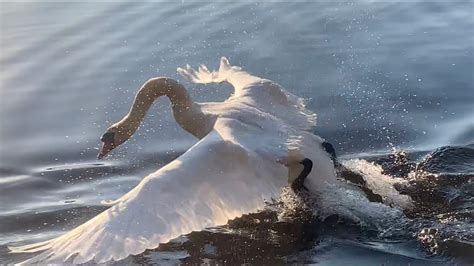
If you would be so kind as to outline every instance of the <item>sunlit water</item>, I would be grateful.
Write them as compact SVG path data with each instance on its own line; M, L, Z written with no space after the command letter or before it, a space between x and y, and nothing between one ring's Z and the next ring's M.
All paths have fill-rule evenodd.
M474 27L473 4L469 2L430 1L416 3L348 2L248 4L226 3L100 3L47 3L0 3L0 68L0 262L11 262L24 257L7 254L6 244L26 243L55 236L80 224L105 209L99 201L117 198L137 184L143 176L157 169L186 151L196 140L176 125L169 111L169 103L162 98L155 104L135 138L116 151L105 161L96 161L99 137L108 126L126 113L137 89L145 79L156 76L170 76L177 79L176 66L204 64L215 67L222 54L254 74L276 81L296 94L308 98L308 108L319 114L316 132L334 145L341 161L351 171L341 170L339 176L357 183L358 176L400 178L407 182L394 187L400 192L412 196L415 207L411 210L402 210L407 220L406 225L394 220L382 227L346 219L343 214L323 219L298 204L294 213L283 219L281 214L293 210L278 203L263 212L232 221L226 226L184 236L153 251L128 259L130 263L158 262L297 263L344 264L418 264L473 263L473 240L474 110L474 82L473 75ZM221 85L201 86L184 83L196 101L221 101L229 95L231 87Z

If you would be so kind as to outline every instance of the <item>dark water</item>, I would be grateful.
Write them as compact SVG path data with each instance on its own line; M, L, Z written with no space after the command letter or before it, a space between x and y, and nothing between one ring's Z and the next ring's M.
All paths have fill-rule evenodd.
M393 230L388 233L338 217L321 220L302 209L284 220L279 218L279 208L274 206L263 212L232 221L226 226L193 233L161 246L158 250L127 259L127 263L199 263L203 262L272 264L295 263L344 264L472 264L474 260L473 212L474 208L474 77L474 4L469 1L424 1L409 3L372 2L274 3L270 4L212 3L0 3L1 86L0 91L0 264L23 258L7 254L6 244L30 242L53 237L78 225L102 211L101 200L117 198L138 183L141 178L184 152L195 140L174 123L167 100L158 100L136 137L105 161L95 160L100 136L107 127L126 113L136 90L144 80L156 76L169 76L179 79L175 71L178 66L203 63L215 68L220 56L226 55L233 64L242 66L253 73L276 81L291 91L308 99L308 108L318 113L317 133L333 143L342 161L359 158L381 165L386 175L408 180L408 184L396 186L397 190L414 198L414 210L403 210L411 222L401 227L393 220ZM230 93L230 87L214 85L204 87L185 83L196 101L217 101L225 99ZM341 171L341 177L354 181L354 174Z

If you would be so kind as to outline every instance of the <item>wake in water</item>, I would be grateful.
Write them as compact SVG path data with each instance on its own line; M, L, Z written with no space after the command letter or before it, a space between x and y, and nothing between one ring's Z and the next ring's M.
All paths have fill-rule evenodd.
M392 211L382 214L381 223L375 225L379 230L379 237L393 237L407 239L417 239L428 255L440 255L458 258L463 262L472 262L474 258L474 229L473 225L474 205L474 150L471 144L463 147L444 147L430 153L420 152L410 154L404 151L397 151L386 156L376 156L363 159L351 159L342 162L342 166L339 170L339 176L353 184L359 185L364 192L371 190L365 196L373 202L379 202L392 207ZM363 212L362 217L375 213L380 207L367 209Z
M358 249L357 256L368 256L370 260L361 260L359 264L376 264L378 256L382 256L381 263L393 260L398 263L431 265L468 264L473 261L473 235L472 221L474 188L472 184L473 175L472 146L465 147L445 147L432 152L415 152L395 151L389 154L353 159L341 160L337 168L338 183L316 197L310 193L295 195L291 189L283 189L280 200L269 204L265 211L250 215L231 221L228 225L207 233L193 233L181 244L173 243L155 251L158 255L163 251L187 251L186 256L178 261L189 263L209 260L224 263L232 258L235 263L263 263L268 262L283 263L315 263L322 261L338 263L331 254L342 248L341 255ZM246 245L233 242L245 256L229 255L225 250L233 236ZM211 254L204 251L209 245L220 252ZM271 250L272 257L265 257L265 250ZM156 257L147 262L164 262ZM252 250L263 250L260 254ZM140 261L145 257L141 257L136 260Z
M336 166L338 182L316 197L309 193L297 196L289 190L284 190L276 211L280 214L280 221L297 221L306 215L313 217L305 220L308 224L316 222L318 227L324 228L329 224L336 226L342 223L345 229L355 226L363 231L357 233L357 238L378 242L393 243L416 241L425 251L424 255L402 250L394 251L396 254L410 257L416 260L422 260L431 257L429 261L422 262L430 264L445 263L447 258L454 263L471 263L474 259L474 202L474 167L474 149L470 145L463 147L444 147L430 153L419 152L411 154L404 151L395 151L391 154L360 159L341 160ZM382 252L388 252L385 247Z

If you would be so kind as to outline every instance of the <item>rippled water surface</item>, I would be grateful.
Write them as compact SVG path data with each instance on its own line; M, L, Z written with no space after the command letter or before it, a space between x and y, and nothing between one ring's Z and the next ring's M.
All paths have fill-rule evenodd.
M356 264L473 264L474 156L474 29L474 4L469 1L431 1L392 3L387 2L257 3L83 3L0 3L0 263L17 261L25 256L7 254L7 245L51 238L80 224L105 209L100 200L118 198L137 184L142 177L169 162L187 150L196 140L176 125L165 99L158 100L135 137L104 161L96 160L99 138L106 128L126 113L139 86L151 76L169 76L180 80L175 68L186 64L195 65L202 63L214 68L222 55L256 75L276 81L294 93L308 99L308 108L318 113L318 126L315 131L334 145L341 162L340 177L356 184L361 176L399 178L406 182L394 185L398 192L413 197L414 208L403 211L408 222L391 221L383 228L354 221L341 216L320 219L302 205L282 219L288 208L276 203L265 211L234 220L225 226L183 236L152 251L127 259L127 263L204 262L275 264L287 263ZM199 86L182 81L196 101L221 101L230 95L231 87L223 85ZM375 203L379 197L367 195Z

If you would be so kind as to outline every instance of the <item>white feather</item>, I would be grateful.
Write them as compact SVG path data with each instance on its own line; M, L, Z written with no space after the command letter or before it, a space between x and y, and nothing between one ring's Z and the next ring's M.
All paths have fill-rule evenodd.
M300 99L286 91L276 83L250 75L239 68L230 66L228 59L222 58L219 72L211 72L203 65L197 71L189 67L178 70L181 74L198 83L219 82L227 81L234 85L235 94L224 103L202 104L203 111L214 114L218 117L212 131L177 159L146 177L132 190L117 200L108 202L111 207L87 222L62 236L45 242L19 247L11 247L12 252L42 252L24 263L48 262L53 263L63 263L71 259L73 263L83 263L92 260L97 263L123 259L130 255L144 252L181 235L206 228L226 224L228 220L263 209L266 200L277 199L282 188L288 184L288 167L305 157L313 159L313 170L306 180L306 186L315 193L325 185L335 180L332 162L321 146L322 139L304 130L314 125L315 115L305 109Z

